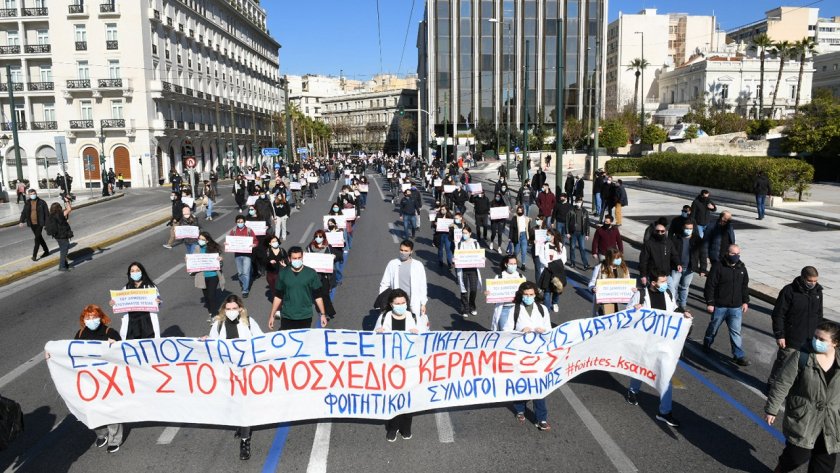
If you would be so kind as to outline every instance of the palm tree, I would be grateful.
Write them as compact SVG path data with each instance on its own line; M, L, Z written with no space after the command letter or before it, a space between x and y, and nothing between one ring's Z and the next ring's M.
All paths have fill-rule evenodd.
M770 115L772 117L778 93L782 80L783 69L786 60L790 58L793 54L793 44L789 41L786 40L775 43L771 52L780 60L778 75L771 102Z
M794 42L793 49L794 47L793 54L798 56L800 64L795 100L794 112L798 114L798 108L800 100L800 93L804 70L805 59L809 55L813 58L817 53L817 43L813 37L805 37L801 40Z
M764 89L763 91L766 53L767 49L773 46L773 41L766 33L762 33L753 38L752 43L752 48L760 52L760 72L759 101L759 107L758 118L760 118L764 110Z
M647 60L636 58L630 62L627 69L628 71L635 70L635 76L634 99L634 110L639 110L638 104L639 96L639 83L640 79L641 71L647 68L650 64Z

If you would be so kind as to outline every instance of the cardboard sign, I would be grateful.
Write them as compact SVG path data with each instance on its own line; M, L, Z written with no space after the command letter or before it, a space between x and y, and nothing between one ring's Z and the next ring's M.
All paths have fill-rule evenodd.
M453 191L457 190L457 185L444 185L443 188L445 194L449 194L455 192Z
M337 229L346 229L347 221L346 217L343 215L335 215L329 216L323 216L323 229L328 229L328 222L330 219L334 219L336 223Z
M289 187L290 190L295 191L300 191L302 187L300 183L301 182L290 182Z
M498 207L490 207L490 220L508 220L510 217L510 209L506 206L502 206Z
M194 198L190 197L181 197L181 202L188 207L192 208L193 207L195 202Z
M483 189L482 185L478 183L474 184L470 183L472 184L467 184L467 192L473 195L483 194Z
M267 232L267 223L264 221L245 221L246 227L250 228L256 236L265 236Z
M303 265L309 267L320 273L333 273L335 255L330 253L326 254L322 253L315 253L303 252Z
M249 236L234 236L228 235L225 239L225 252L234 253L252 253L253 247L253 238Z
M433 180L433 186L436 187L441 187L443 184L443 179L438 178Z
M430 222L435 222L437 218L437 212L435 211L430 211L429 214L429 218Z
M313 184L318 183L318 177L314 176L309 176L306 178L307 182L308 183Z
M436 221L436 232L448 232L450 226L454 224L454 219L448 218L438 218Z
M462 250L456 249L454 252L454 266L459 269L476 268L484 268L486 263L485 253L485 249L466 249Z
M175 239L197 239L199 236L200 230L198 226L178 225L174 227L175 235Z
M386 178L388 179L392 179L394 177L394 173L391 172L387 172L386 174Z
M498 278L500 279L487 279L486 282L485 287L488 292L486 299L486 303L508 303L513 302L516 293L520 285L527 280L523 278L509 279Z
M255 174L245 174L244 177L246 180L253 181L255 180Z
M346 209L342 209L342 213L347 221L354 221L356 218L356 209L354 208L344 208Z
M158 312L158 305L157 300L158 296L158 292L156 288L144 288L144 289L110 290L111 299L115 301L115 305L111 308L114 314L132 312Z
M401 179L405 179L407 175L406 173L402 172L399 173L399 178Z
M252 206L258 201L259 197L260 196L255 195L253 196L248 196L246 203L247 206Z
M221 269L220 267L219 254L217 253L195 253L195 254L186 254L186 271L189 273L195 273L203 271L217 271Z
M332 247L345 247L344 236L344 231L327 231L325 233L327 238L328 244Z
M409 183L402 183L401 186L401 191L404 192L411 189L411 184Z
M633 296L634 290L636 287L636 279L598 279L596 282L597 293L596 291L596 303L620 303L624 304L628 303Z
M535 229L534 233L535 235L534 239L535 241L535 246L537 245L541 245L545 243L547 239L547 230L545 229Z
M359 184L358 186L359 192L364 193L368 193L369 191L369 185L367 184Z
M350 169L346 169L345 171L344 169L344 175L349 177L350 176L351 176L352 171Z

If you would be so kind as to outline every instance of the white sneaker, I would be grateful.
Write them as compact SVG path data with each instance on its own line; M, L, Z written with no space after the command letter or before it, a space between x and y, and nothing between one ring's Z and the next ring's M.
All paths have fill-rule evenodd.
M473 316L476 316L477 315L477 311L476 310L472 310L470 314Z
M462 317L465 319L469 318L469 314L468 313L464 313L463 312Z
M172 249L172 246L171 246L167 244L166 244L161 245L165 248L170 249Z
M488 246L491 251L493 250L493 244L491 241Z
M559 308L558 304L553 304L552 306L552 310L555 312L559 312Z

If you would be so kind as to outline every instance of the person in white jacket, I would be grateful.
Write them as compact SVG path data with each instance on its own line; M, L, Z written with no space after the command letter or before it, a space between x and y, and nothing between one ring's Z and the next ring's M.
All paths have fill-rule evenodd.
M388 289L403 289L408 295L411 302L410 311L423 320L428 328L428 318L426 310L426 305L428 300L427 291L427 280L424 266L421 262L413 259L414 242L410 240L403 240L400 245L400 254L398 258L390 261L387 265L379 286L379 294Z
M402 331L416 334L425 331L425 325L419 320L415 314L408 310L409 304L408 294L403 289L393 289L389 295L387 307L382 315L378 318L374 329L376 333L395 331ZM412 413L398 415L386 422L386 441L395 442L398 433L406 440L411 439Z
M500 274L494 279L521 279L525 281L525 276L518 271L518 263L517 259L514 255L510 254L502 257L500 264ZM511 301L506 303L496 303L493 315L491 322L491 331L498 331L503 329L499 327L501 319L508 320L509 312L513 310L514 305Z
M472 315L477 315L476 300L479 286L481 286L481 274L478 268L457 268L456 273L460 291L461 301L461 314L465 319ZM455 243L456 250L476 250L481 249L480 245L477 240L471 238L472 232L472 228L468 225L464 225L462 229L462 240Z
M514 299L514 309L508 312L508 316L500 321L501 331L516 331L526 333L532 332L543 333L551 331L550 311L542 304L535 301L539 291L535 283L527 281L521 284ZM551 427L547 420L548 411L544 397L543 399L533 399L535 419L535 425L539 430L548 431ZM517 420L523 424L526 419L525 415L526 401L516 401L514 405Z
M249 317L242 300L239 296L231 294L225 299L219 312L213 321L209 335L201 338L204 340L208 338L217 339L226 339L249 338L264 334L256 321ZM249 460L251 453L250 441L251 427L238 427L236 433L240 440L240 460Z
M667 312L675 312L677 307L672 295L668 288L668 275L663 272L657 272L652 279L647 287L635 292L628 305L638 309L650 309L663 310ZM680 422L672 416L672 385L670 379L667 389L660 394L660 401L658 413L656 419L676 428L680 427ZM631 382L625 397L626 402L632 405L638 405L637 395L641 387L642 381L634 378ZM691 319L692 315L688 312L684 312L683 317Z

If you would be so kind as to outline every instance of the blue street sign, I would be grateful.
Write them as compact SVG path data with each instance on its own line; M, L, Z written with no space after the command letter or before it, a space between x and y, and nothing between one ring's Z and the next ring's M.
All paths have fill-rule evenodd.
M262 156L266 157L270 157L279 156L280 152L279 148L262 148Z
M300 154L308 154L309 150L309 149L305 147L300 147L302 148L297 148L297 153Z
M514 150L516 153L520 152L520 148L519 147L515 147L515 150Z
M274 163L274 166L273 164L274 169L280 169L281 167L279 163Z

